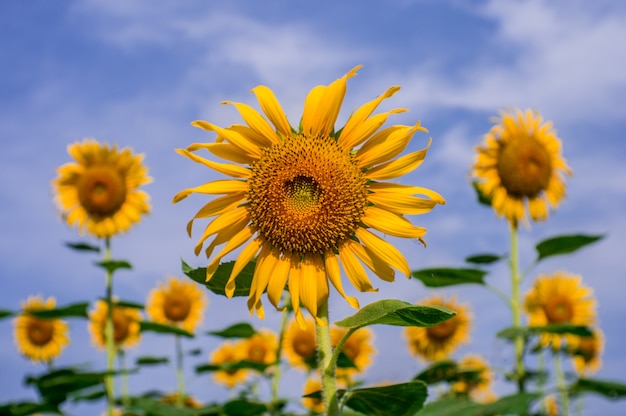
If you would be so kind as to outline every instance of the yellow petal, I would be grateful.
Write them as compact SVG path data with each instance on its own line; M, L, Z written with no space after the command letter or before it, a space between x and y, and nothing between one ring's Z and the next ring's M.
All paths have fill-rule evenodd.
M422 164L427 153L428 147L432 141L430 139L428 145L426 148L406 155L392 161L374 167L366 172L365 175L368 179L375 180L386 180L405 175L418 167Z
M361 147L355 156L358 162L358 166L362 168L372 166L389 161L401 153L406 147L416 132L414 128L407 126L392 126L388 135L377 135L370 140Z
M354 287L361 292L365 292L367 291L374 292L379 290L373 288L365 270L348 244L342 244L339 248L339 255L345 272Z
M176 149L176 152L196 162L204 165L219 172L229 176L240 178L249 178L251 174L250 170L244 167L237 165L218 163L209 160L199 156L184 149Z
M192 122L193 126L201 128L208 131L214 131L226 140L243 151L252 158L257 159L261 157L261 149L249 138L232 129L220 127L212 123L200 120Z
M230 180L218 180L204 184L197 187L186 189L177 193L173 199L173 203L179 202L193 193L208 194L229 194L245 192L247 193L249 187L246 181Z
M268 259L271 249L271 244L264 244L258 256L253 275L253 278L247 303L251 316L253 311L259 303L260 299L268 284L270 277L272 274L272 270L264 266Z
M317 279L319 274L316 269L315 265L309 256L305 256L301 264L300 271L301 271L300 296L303 306L307 309L312 316L317 317L318 299L318 295L317 291L318 287ZM325 279L325 275L321 276Z
M361 219L362 222L368 226L386 234L398 237L409 238L422 238L426 233L426 229L421 227L416 227L409 221L402 217L377 207L370 206L365 209L364 214Z
M245 201L246 193L240 192L238 193L228 194L210 201L201 208L187 224L187 232L191 238L193 222L197 219L202 218L207 218L212 216L221 214L235 207Z
M257 86L252 91L256 96L260 105L262 110L273 124L280 135L284 138L288 137L291 133L291 128L288 120L280 104L271 89L265 86Z
M325 86L315 86L307 95L305 101L301 124L302 124L302 130L304 134L308 134L314 136L318 134L320 129L319 123L316 119L317 112L318 107L322 105L321 100L327 87Z
M404 274L409 278L411 277L411 271L406 259L397 248L393 245L365 229L361 227L357 227L356 231L356 235L363 244L384 261Z
M244 207L240 207L220 215L208 224L203 233L196 246L197 253L199 251L204 241L212 235L222 231L230 232L229 229L231 225L240 221L249 221L248 210Z
M266 146L270 146L273 144L278 144L280 141L275 131L265 119L252 107L246 104L228 101L224 101L223 104L231 104L235 106L240 113L245 122L255 131L266 140Z
M302 282L302 272L300 256L296 254L292 254L291 259L291 266L288 284L294 315L298 325L302 330L306 330L306 323L300 308L300 290Z
M437 203L437 201L430 200L407 195L400 195L396 193L391 193L378 192L367 195L368 201L378 207L400 215L418 215L430 212Z
M375 115L362 122L351 132L349 137L344 142L340 141L337 143L345 149L350 149L360 144L371 137L386 121L389 115L401 113L408 110L401 108L399 109L393 109L387 112ZM341 137L345 137L343 130L341 132Z
M279 250L273 250L271 256L271 260L268 258L267 265L268 269L272 263L274 264L272 271L272 277L269 282L267 292L269 299L276 309L282 310L285 308L279 308L279 303L283 295L285 289L291 266L290 256L280 256Z
M223 239L219 233L215 240L221 240L220 244L227 241L227 243L218 254L213 259L206 269L206 281L210 280L217 269L223 257L225 256L242 245L254 236L254 231L249 227L238 228L236 224L227 230L230 232L238 229L240 230L229 238L225 234Z
M368 185L368 189L376 193L380 192L410 195L423 195L435 201L440 204L445 204L445 199L438 193L432 190L426 188L408 185L386 182L375 182Z
M253 235L253 231L248 226L248 222L249 222L247 218L244 218L238 222L233 224L227 229L217 233L209 245L205 250L205 254L207 258L211 258L214 249L218 246L227 242L234 238L233 235L236 235L242 232L244 228L249 228L250 239ZM228 253L226 251L222 256ZM195 253L198 255L199 251Z
M227 297L232 297L236 287L235 280L241 271L257 254L262 246L264 240L258 237L253 240L245 247L242 250L234 264L229 278L225 287L225 292Z
M221 143L195 143L189 146L186 150L193 152L200 149L205 149L217 157L237 163L251 165L256 159L243 152L237 147L228 143L223 142Z
M324 257L325 261L325 268L329 279L339 294L349 303L352 308L359 309L359 303L357 299L353 297L346 295L344 291L341 279L340 269L339 263L336 256L331 249L325 253Z
M389 282L393 282L395 277L395 273L391 267L380 258L375 256L371 256L361 244L352 240L348 240L345 244L349 245L351 250L357 257L363 263L381 279Z
M327 302L328 301L329 293L328 279L327 276L322 258L319 254L315 254L311 256L312 263L317 275L316 284L317 282L317 297L318 307Z

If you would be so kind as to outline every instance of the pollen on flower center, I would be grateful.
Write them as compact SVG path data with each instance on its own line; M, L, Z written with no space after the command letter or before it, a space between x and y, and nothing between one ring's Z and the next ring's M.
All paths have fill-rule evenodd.
M305 253L321 253L338 246L339 242L350 236L358 225L366 204L366 180L361 171L356 165L350 152L341 148L333 137L322 135L311 137L304 135L297 135L264 150L261 158L251 166L252 174L249 180L248 209L253 227L272 245L284 252Z
M119 210L126 200L126 185L120 174L115 170L109 167L101 166L96 166L90 168L85 172L78 185L78 197L81 204L88 213L92 215L105 217L113 214Z
M509 194L515 197L525 197L532 198L537 196L541 192L547 189L551 178L552 170L550 155L544 145L532 138L518 138L503 145L497 165L498 173L503 186Z
M51 321L37 319L33 319L28 326L28 337L31 343L38 346L42 346L48 344L52 340L54 332L54 327Z

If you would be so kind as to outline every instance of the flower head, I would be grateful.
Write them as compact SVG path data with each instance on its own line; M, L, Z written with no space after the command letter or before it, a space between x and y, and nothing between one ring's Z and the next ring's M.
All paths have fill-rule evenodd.
M601 368L602 364L601 356L604 348L604 335L600 329L593 329L593 336L587 337L567 336L568 349L572 355L573 364L576 371L579 375L583 376L592 374L596 372Z
M63 349L69 344L68 331L68 325L63 320L54 318L39 318L33 315L28 312L54 309L55 305L55 299L51 297L44 301L41 296L31 296L22 305L23 313L16 317L14 321L14 337L19 352L24 356L35 362L49 362L60 355Z
M320 398L308 397L302 397L302 405L307 409L316 414L323 414L324 410L324 403L321 397ZM322 390L322 384L320 380L315 378L309 377L304 384L303 395L308 395L319 391L320 393Z
M210 357L210 364L218 366L233 364L238 363L246 358L240 353L243 352L232 343L227 341L220 345L217 349L213 351ZM226 386L231 389L235 387L238 384L245 382L249 374L249 370L238 368L240 369L226 369L215 371L213 373L213 378L215 382Z
M113 330L113 334L114 344L116 348L134 347L140 339L140 322L142 318L140 310L135 308L120 306L114 304L112 312ZM108 310L107 302L102 300L98 300L95 305L95 309L89 313L89 322L88 327L92 337L92 341L98 348L106 348L106 341L105 332Z
M240 354L243 358L242 359L256 363L271 365L276 362L276 355L278 344L278 339L276 334L269 330L261 330L249 338L244 339L237 344L237 348L240 350Z
M543 119L538 112L529 110L524 111L516 110L510 113L504 112L485 137L484 146L476 148L477 157L473 167L473 176L480 181L478 185L483 194L492 200L492 206L498 216L504 216L515 229L521 221L528 224L527 211L533 221L541 221L547 219L549 206L556 208L565 195L565 186L562 174L571 175L571 171L561 155L561 144L550 122L543 123Z
M142 164L143 155L134 155L130 149L118 150L117 146L102 144L93 139L86 139L68 146L68 153L74 158L75 162L62 165L57 171L58 177L53 180L55 199L67 224L71 227L76 227L81 235L85 233L100 238L107 238L126 231L140 221L142 215L150 212L149 198L146 193L138 189L141 185L148 183L152 180L147 174L147 168Z
M337 376L351 376L364 371L372 364L372 357L376 351L372 344L374 333L370 328L360 328L351 335L342 346L341 350L345 355L356 367L337 367L336 372ZM344 328L336 327L332 327L330 335L333 348L336 347L348 330Z
M462 344L468 342L471 325L471 315L467 306L457 303L453 298L445 299L436 295L418 303L421 305L434 306L443 306L456 312L456 316L438 324L427 328L421 327L408 327L405 332L409 345L409 349L414 355L426 360L434 361L445 358L455 350Z
M207 304L206 298L203 292L196 283L188 279L178 279L172 277L168 279L166 284L159 283L157 288L152 290L149 296L146 307L146 311L151 320L159 323L177 326L189 332L194 332L197 327L202 321L204 310Z
M524 309L529 314L529 326L544 326L550 324L569 324L585 326L595 324L595 301L592 297L592 290L582 284L582 277L561 272L557 272L550 276L544 275L538 277L535 281L533 286L525 297ZM549 345L556 349L560 348L562 340L558 334L542 333L541 338L541 345L545 347Z
M488 363L481 357L477 355L467 355L459 361L459 368L460 380L453 384L453 390L458 394L468 394L474 400L481 403L485 403L494 401L496 397L490 388L493 381L493 374L489 367ZM470 376L464 377L463 373L472 372Z
M410 269L404 255L374 232L421 241L427 230L413 225L404 215L424 214L445 201L439 194L428 189L384 181L397 178L414 170L423 162L430 142L425 148L395 159L407 146L416 132L425 130L420 124L392 126L379 130L390 114L405 111L398 109L372 115L378 105L398 91L400 87L391 87L380 96L357 109L341 129L334 127L345 94L347 79L353 77L360 66L327 86L317 86L310 91L305 100L301 124L298 130L293 129L272 91L263 85L252 89L267 119L247 104L229 102L239 111L246 125L236 124L226 128L204 121L195 121L194 126L217 133L216 142L193 144L189 148L177 150L181 155L230 177L183 190L174 197L175 203L194 193L224 195L205 204L188 224L189 232L194 219L216 217L206 228L194 251L199 254L206 240L213 237L206 249L206 256L212 259L207 267L207 280L211 279L224 256L242 246L225 288L227 296L233 296L238 274L253 258L257 257L248 304L249 309L264 317L261 295L267 290L269 300L277 308L286 285L289 289L296 318L303 326L301 304L316 318L319 306L329 297L329 281L351 306L358 308L358 301L344 292L340 275L340 263L353 286L360 291L375 291L365 271L363 264L385 281L393 281L395 268L410 278ZM201 148L232 163L217 163L193 153ZM213 255L214 248L226 244L217 255Z
M282 347L283 351L286 356L289 363L293 366L304 370L308 370L312 369L316 359L316 331L314 321L310 319L304 319L304 326L299 325L296 321L292 321L287 327L284 334Z

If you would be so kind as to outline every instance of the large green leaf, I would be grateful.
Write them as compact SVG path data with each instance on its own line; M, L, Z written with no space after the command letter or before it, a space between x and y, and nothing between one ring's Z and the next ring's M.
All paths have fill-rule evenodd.
M213 335L224 338L249 338L255 334L256 332L250 324L245 322L241 322L232 325L222 330L216 331L210 331L206 333Z
M485 284L483 279L487 272L479 269L457 268L430 268L428 269L417 270L412 272L412 277L420 280L426 287L442 287L463 284Z
M538 254L537 262L547 257L571 253L585 246L595 242L603 238L603 235L585 235L580 234L576 235L566 235L550 238L542 241L535 246Z
M72 242L66 242L65 245L69 248L78 251L86 251L99 253L100 251L100 247L86 243L82 242L70 243Z
M398 326L407 326L430 327L451 318L457 314L453 311L444 307L415 305L401 300L381 300L365 306L353 315L335 323L336 325L347 328L358 328L370 325L379 324Z
M23 416L39 414L60 414L58 406L47 403L23 402L14 402L8 403L0 404L0 415L13 416Z
M107 261L94 262L95 265L104 269L108 272L112 274L119 269L132 269L132 264L125 260L105 260Z
M232 416L254 416L264 414L268 410L266 405L262 403L255 402L251 402L243 399L234 399L224 404L223 409L225 415Z
M592 392L606 397L612 399L623 399L626 395L626 384L619 382L603 380L585 379L581 378L573 385L570 388L573 393L579 393Z
M5 310L0 310L0 320L6 318L10 317L14 315L14 313L13 311Z
M133 397L130 401L132 410L138 409L142 410L141 414L144 414L152 416L182 416L219 415L223 414L221 407L216 405L207 406L199 409L183 408L177 407L176 405L163 402L157 398L145 397ZM128 413L132 415L136 413Z
M428 384L435 384L444 381L450 381L456 378L458 370L458 364L453 361L446 360L444 361L440 361L433 364L413 378L416 380L420 380Z
M221 263L218 268L210 280L206 283L206 268L202 267L194 269L182 259L182 269L183 273L193 280L205 286L214 293L225 296L225 287L232 271L234 265L234 261ZM233 296L248 296L251 288L254 269L256 264L256 259L246 265L236 278L236 287Z
M509 340L513 340L520 336L525 336L545 333L561 335L569 334L584 337L594 336L591 330L589 327L569 324L549 324L551 325L527 327L509 327L500 331L496 335L497 337Z
M347 395L344 402L346 406L356 411L367 415L380 416L395 415L393 416L414 415L423 405L427 396L427 389L426 384L420 381L412 381L406 383L377 387L355 389L349 392L345 393Z
M155 322L147 321L140 321L140 332L151 332L167 334L172 334L184 336L188 338L193 338L194 334L180 328Z
M471 401L465 398L448 398L427 404L416 416L456 416L460 415L467 416L481 416L521 414L527 414L530 406L540 395L533 393L523 393L504 397L495 402L486 404L479 404Z
M464 260L469 263L480 264L491 264L500 260L501 260L507 257L502 255L488 254L476 254L478 255L469 256Z
M88 314L87 309L90 303L84 302L80 302L82 303L77 303L58 308L46 310L30 311L28 313L39 318L44 318L48 319L57 318L67 318L74 317L87 318Z
M67 400L70 395L75 394L82 390L93 388L99 385L103 385L104 377L109 373L103 372L84 372L79 369L70 367L60 369L50 372L38 377L27 377L25 381L26 385L34 385L43 399L48 403L57 405Z
M263 372L270 365L263 363L254 362L252 361L242 360L242 361L220 364L221 365L208 364L204 364L200 365L195 368L196 373L210 372L221 371L231 371L243 369L251 369L259 372Z

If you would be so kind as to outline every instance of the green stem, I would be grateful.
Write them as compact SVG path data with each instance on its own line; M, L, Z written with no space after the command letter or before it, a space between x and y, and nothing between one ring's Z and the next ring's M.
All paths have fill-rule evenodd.
M355 331L359 329L358 327L356 328L351 328L346 332L337 345L334 349L333 354L331 359L333 361L331 362L336 364L340 353L344 345L347 341L347 340Z
M510 308L512 307L511 303L511 299L502 291L496 287L491 285L487 283L485 283L485 287L492 292L500 297L509 307Z
M516 227L511 227L511 250L510 257L511 279L511 298L510 302L512 311L513 328L521 328L521 303L519 290L520 290L521 277L519 273L518 242L518 235ZM525 372L523 360L524 348L524 338L522 334L518 334L514 340L515 352L515 371L518 388L519 393L525 392Z
M177 406L182 407L184 403L185 391L184 377L183 370L183 355L181 343L181 339L179 335L175 335L176 362L176 373L178 389Z
M330 416L336 416L340 414L339 411L337 396L337 390L335 376L335 361L333 361L328 314L328 304L326 300L318 309L318 317L323 323L316 322L316 329L319 359L319 366L322 382L323 396L325 411L325 415Z
M107 410L108 416L113 416L114 400L114 381L113 376L115 355L114 334L112 292L113 294L113 280L112 271L107 269L106 274L106 292L105 299L107 306L107 314L105 328L105 333L107 360L107 370L110 374L105 377L105 385L108 399ZM111 249L110 238L105 238L105 243L104 262L111 260Z
M278 409L275 407L278 403L278 396L279 386L281 375L281 364L282 347L284 336L285 331L288 320L289 313L286 307L281 313L281 320L280 324L278 344L276 352L276 362L273 368L273 373L271 391L271 406L272 414L278 415Z
M557 387L561 393L561 397L563 408L563 416L570 416L570 410L568 393L562 366L562 361L561 354L556 353L554 358L555 368Z
M121 374L121 400L124 407L126 408L130 407L129 392L128 373L126 372L125 357L125 353L124 349L120 348L118 352L119 366Z

